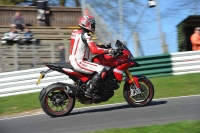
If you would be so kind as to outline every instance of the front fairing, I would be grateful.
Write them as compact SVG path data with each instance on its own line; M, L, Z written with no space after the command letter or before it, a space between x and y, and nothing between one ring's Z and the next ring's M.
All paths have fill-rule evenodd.
M92 61L99 64L106 66L112 67L118 65L120 63L122 63L122 61L121 61L117 58L113 58L113 57L107 54L101 54L96 56L95 56Z
M115 45L118 49L122 51L123 55L128 55L129 60L130 59L133 59L134 58L132 54L128 48L127 49L126 45L125 45L120 41L118 39Z
M106 54L101 54L96 56L92 59L92 63L93 62L106 66L113 67L126 63L136 64L137 65L132 65L129 67L138 66L138 64L135 60L134 62L134 58L130 51L123 43L118 40L117 41L115 46L117 47L117 50L122 51L115 57L114 57L110 55Z

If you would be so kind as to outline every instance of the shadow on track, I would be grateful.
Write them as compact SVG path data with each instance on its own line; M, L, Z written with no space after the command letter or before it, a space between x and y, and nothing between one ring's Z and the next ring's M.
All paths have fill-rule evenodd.
M89 109L88 111L88 109L84 111L83 109L83 111L71 112L68 116L81 114L88 113L103 112L115 110L117 110L129 108L133 108L134 107L130 107L127 103L127 105L117 105L114 107L106 107L98 109ZM147 106L143 106L146 107L151 106L155 106L165 104L168 102L166 101L153 101ZM136 106L135 108L137 108Z
M153 101L148 105L146 106L152 106L165 104L168 102L166 101ZM144 107L145 107L145 106L144 105Z

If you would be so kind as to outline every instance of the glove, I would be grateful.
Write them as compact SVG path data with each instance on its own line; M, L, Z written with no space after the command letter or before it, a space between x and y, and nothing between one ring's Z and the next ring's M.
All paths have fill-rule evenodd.
M112 55L110 56L115 56L116 52L115 49L108 49L108 54Z

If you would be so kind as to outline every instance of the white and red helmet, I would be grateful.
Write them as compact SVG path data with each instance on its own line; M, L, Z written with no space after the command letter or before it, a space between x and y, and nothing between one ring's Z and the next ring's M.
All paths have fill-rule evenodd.
M95 30L95 19L91 16L82 16L79 21L79 26L81 26L81 27L86 29L92 32L96 31Z

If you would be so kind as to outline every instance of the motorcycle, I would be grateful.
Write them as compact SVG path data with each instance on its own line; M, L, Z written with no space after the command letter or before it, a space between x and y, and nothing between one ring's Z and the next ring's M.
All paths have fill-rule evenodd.
M134 107L138 107L148 105L152 101L154 94L154 86L148 78L143 75L131 75L128 69L132 67L139 67L140 65L135 61L133 56L128 48L121 42L118 39L115 45L116 49L113 55L106 54L102 54L94 56L91 61L103 65L107 70L107 71L102 80L101 83L97 84L92 91L92 98L85 97L86 86L90 83L90 80L93 74L85 74L77 71L68 63L45 63L49 70L40 72L40 76L38 80L37 84L39 84L41 80L45 77L45 75L53 71L56 71L64 74L68 76L74 83L72 84L60 82L54 83L42 89L39 96L41 107L46 114L50 116L55 117L67 115L72 111L75 105L76 100L82 104L86 104L99 103L107 101L114 95L114 91L118 89L123 77L123 71L126 75L123 90L123 95L125 100L130 106ZM108 46L102 45L105 48L111 48L111 45Z

